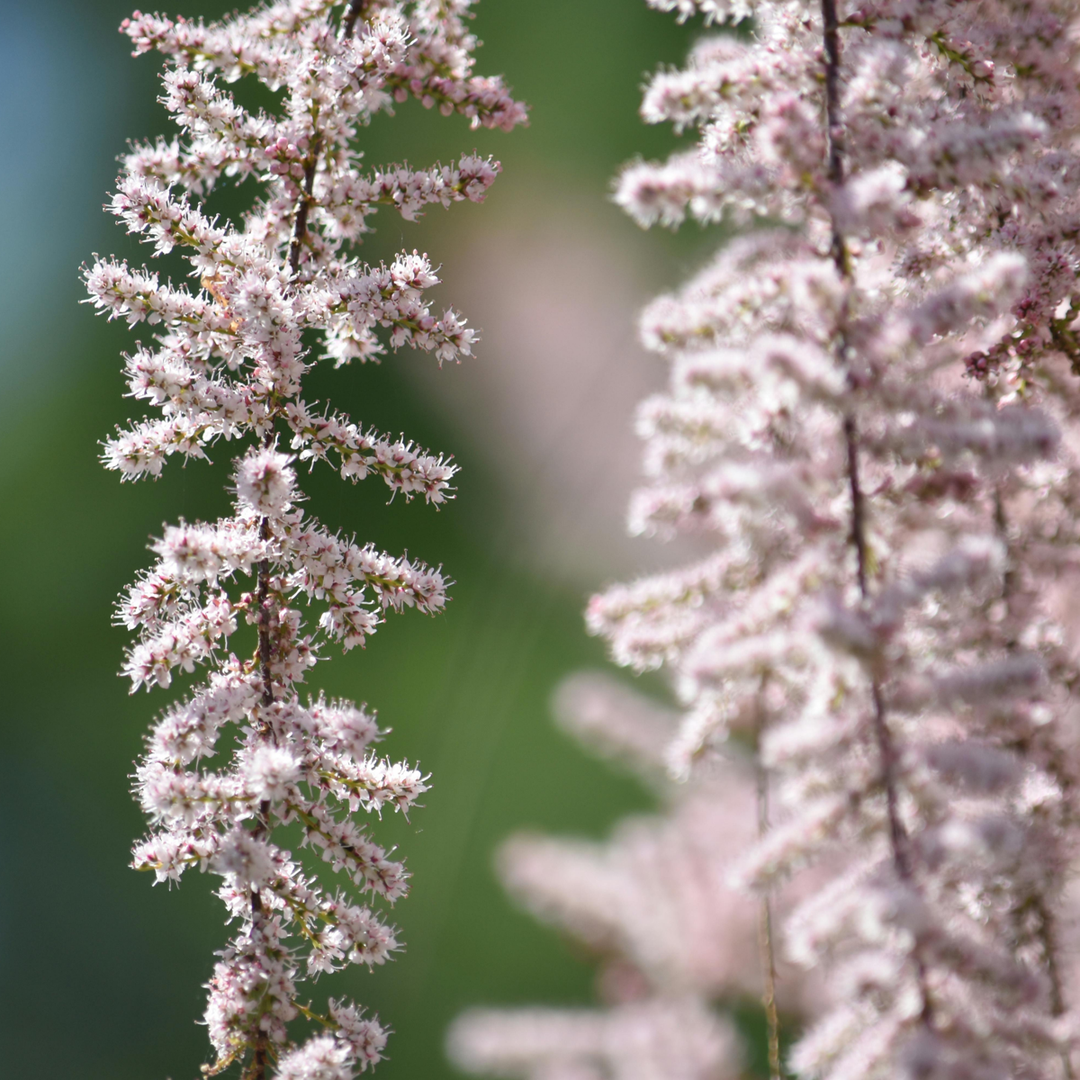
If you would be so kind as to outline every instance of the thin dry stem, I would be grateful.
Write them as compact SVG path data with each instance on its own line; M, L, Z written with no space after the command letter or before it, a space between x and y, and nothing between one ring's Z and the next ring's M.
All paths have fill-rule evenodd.
M879 676L874 672L871 677L872 727L881 769L881 781L885 794L892 862L898 878L911 887L914 883L908 836L900 815L898 774L899 758L889 723ZM844 182L843 125L840 113L839 85L841 60L838 21L835 0L821 0L825 64L826 132L828 152L828 174L831 183L837 188ZM857 421L853 412L849 411L844 415L843 428L851 509L850 541L856 553L856 574L860 595L864 603L870 599L865 495L861 483ZM850 255L845 238L834 218L831 233L831 252L837 269L849 292L852 282ZM928 1027L932 1022L933 1010L928 990L926 964L917 945L913 945L912 952L921 999L921 1019ZM848 303L846 295L842 308L837 345L838 359L847 372L853 389L846 321Z
M759 911L759 949L763 980L762 1004L764 1009L767 1028L767 1049L770 1080L782 1080L783 1075L780 1048L780 1023L776 1000L776 987L777 981L770 892L766 890L762 896ZM755 746L758 838L764 837L769 832L769 796L768 773Z

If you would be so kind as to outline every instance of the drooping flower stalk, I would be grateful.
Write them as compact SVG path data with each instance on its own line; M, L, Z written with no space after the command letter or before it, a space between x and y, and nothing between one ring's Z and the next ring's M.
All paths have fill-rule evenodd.
M353 0L345 7L323 0L285 0L214 25L136 14L122 26L140 53L155 49L167 57L163 101L180 128L181 137L136 147L126 156L111 210L162 255L179 248L191 264L194 289L162 282L156 273L101 258L85 273L92 302L111 317L154 326L154 341L126 358L130 393L161 408L161 419L143 421L106 442L104 462L127 479L159 475L169 455L203 458L216 443L251 436L254 442L235 459L235 514L218 522L170 525L153 547L159 561L122 599L119 618L140 635L124 666L133 688L170 685L175 670L210 665L210 677L158 720L137 773L136 791L153 827L134 852L134 866L174 881L191 865L215 872L235 931L215 967L205 1019L216 1055L210 1076L237 1062L247 1080L262 1080L271 1068L287 1080L346 1080L382 1057L386 1030L353 1004L331 1000L322 1014L301 1003L296 984L302 977L356 963L381 964L399 947L392 927L346 888L330 889L280 846L280 828L298 824L302 841L359 891L392 903L406 893L408 874L351 815L409 809L428 787L421 770L379 758L371 749L380 736L374 715L347 702L300 701L299 687L325 639L361 646L390 610L440 611L447 596L442 571L330 532L302 510L294 464L332 462L347 480L379 475L393 492L439 505L452 496L452 463L304 402L302 378L316 360L302 335L318 332L322 356L339 364L378 358L388 344L433 351L440 362L469 355L476 335L452 309L436 316L424 295L438 280L426 256L403 253L389 266L370 267L348 254L382 205L412 221L432 204L482 200L499 164L466 154L457 165L362 171L357 136L373 114L411 96L480 125L510 129L526 117L498 80L474 77L468 0ZM237 226L208 216L201 204L222 178L255 181L256 202ZM254 113L239 105L224 85L247 74L283 96L278 114ZM246 660L228 649L242 619L256 628L253 654ZM317 1033L298 1045L288 1027L300 1016L315 1024ZM317 627L306 628L299 601L321 608ZM216 753L229 758L219 772L205 766Z

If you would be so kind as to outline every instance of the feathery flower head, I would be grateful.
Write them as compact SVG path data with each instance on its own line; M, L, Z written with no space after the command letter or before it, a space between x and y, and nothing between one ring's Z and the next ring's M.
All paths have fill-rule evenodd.
M428 293L439 281L427 254L403 251L388 265L369 266L350 253L381 207L412 222L430 206L482 200L501 167L472 153L445 167L361 169L360 134L373 115L409 97L480 126L509 130L526 118L501 81L473 74L470 0L349 0L281 0L215 23L136 13L122 25L137 54L154 50L166 57L162 100L179 135L135 146L127 156L109 210L157 256L179 251L192 267L189 282L176 284L118 259L99 258L84 274L92 304L110 317L151 328L152 339L125 358L129 393L159 411L106 441L102 461L126 479L160 475L169 457L206 458L223 442L250 440L234 457L235 513L218 521L169 524L152 547L158 561L121 599L117 619L139 634L123 668L133 687L169 686L177 673L209 668L207 680L166 710L151 734L134 785L152 830L134 849L133 865L171 883L194 865L222 878L218 894L238 927L215 965L205 1019L217 1057L208 1076L241 1062L248 1080L349 1080L382 1058L387 1032L353 1005L330 1000L325 1016L301 1006L297 985L304 976L356 964L381 965L399 947L394 930L358 894L392 903L407 893L409 875L352 815L410 810L429 787L422 770L371 755L380 734L374 714L345 702L301 701L298 689L327 639L362 646L391 610L441 611L447 584L440 570L335 534L304 514L295 465L329 462L353 483L375 474L394 492L438 505L453 496L451 461L305 402L303 378L322 357L338 365L406 346L434 353L440 363L470 355L477 336L455 310L433 311ZM207 214L204 200L221 183L254 180L254 202L238 224ZM279 843L274 831L289 824L344 884L334 893ZM240 106L229 86L245 76L283 93L276 113ZM232 637L244 623L256 627L257 648L247 659L232 652ZM302 1013L322 1030L300 1046L291 1041L288 1025ZM320 339L318 356L304 342Z

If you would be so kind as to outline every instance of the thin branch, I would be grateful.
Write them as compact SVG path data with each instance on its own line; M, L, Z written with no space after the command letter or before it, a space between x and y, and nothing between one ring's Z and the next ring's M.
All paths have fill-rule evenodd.
M293 229L289 244L288 265L291 277L295 277L298 270L302 244L307 235L307 226L312 198L314 178L317 170L318 158L321 147L321 138L317 130L313 135L309 157L305 165L303 186L294 209Z
M272 678L272 651L270 597L270 564L268 559L263 559L258 564L258 582L256 599L258 611L258 657L262 686L262 705L272 706L275 699ZM264 516L260 521L259 535L261 540L265 542L270 538L269 520Z
M835 0L822 0L821 6L823 22L825 61L826 133L827 144L828 178L835 189L844 183L843 128L840 116L839 93L840 59L839 28ZM843 234L835 226L832 230L832 254L838 270L843 278L850 279L851 275L849 255Z
M258 659L262 685L262 706L271 707L275 700L272 670L272 621L270 586L270 559L263 559L257 564L258 582L257 595L258 617ZM321 141L317 130L313 136L309 157L305 167L304 186L296 204L288 256L288 264L291 278L296 276L303 241L307 234L308 216ZM261 1029L256 1036L251 1064L244 1075L244 1080L264 1080L268 1061L268 1039ZM253 886L251 890L251 922L253 930L260 929L265 917L259 887ZM269 804L265 802L260 808L260 815L251 835L264 840L269 833L268 822ZM265 516L260 519L259 536L264 543L270 539L270 520ZM264 433L263 446L268 449L273 443L272 430Z
M1005 606L1006 650L1011 653L1016 651L1019 644L1014 633L1012 603L1018 579L1016 566L1009 541L1009 528L1004 501L1000 485L994 485L994 519L995 531L1006 552L1006 562L1002 585L1001 599Z
M1025 904L1018 907L1013 914L1019 929L1022 924L1025 907L1034 914L1037 926L1035 936L1042 955L1050 990L1051 1014L1055 1017L1063 1016L1066 1011L1063 983L1058 958L1058 946L1055 920L1044 891L1035 889ZM1006 563L1000 598L1005 605L1006 651L1014 654L1019 646L1014 630L1013 607L1018 580L1016 562L1009 539L1009 523L1001 486L996 484L993 495L993 508L995 532L1006 551ZM1060 1054L1065 1080L1074 1080L1074 1071L1069 1050L1065 1047ZM1050 770L1064 788L1067 781L1051 759Z
M899 811L899 756L890 726L879 675L871 673L872 727L881 768L881 782L884 789L892 860L897 877L906 884L913 885L909 838ZM821 0L825 64L825 88L828 177L834 188L844 183L843 125L840 113L840 40L835 0ZM865 493L861 484L858 429L854 413L848 410L842 419L851 510L850 540L856 553L856 575L861 598L864 603L870 599ZM853 282L849 250L844 235L833 218L830 250L839 275L847 287L841 309L837 348L838 359L848 374L849 387L855 389L850 363L850 347L847 333L848 295ZM928 1026L932 1021L932 1007L928 989L926 964L916 943L912 952L921 999L921 1020Z
M364 8L366 0L351 0L343 18L340 29L340 39L345 40L351 38L354 32L356 23Z
M768 1061L770 1080L782 1080L783 1076L780 1047L780 1024L776 1001L776 986L777 980L770 894L766 890L760 902L758 931L760 960L763 979L762 1003L766 1017ZM768 773L761 760L759 747L762 724L759 713L757 729L755 733L755 760L758 837L762 838L769 832L769 796Z

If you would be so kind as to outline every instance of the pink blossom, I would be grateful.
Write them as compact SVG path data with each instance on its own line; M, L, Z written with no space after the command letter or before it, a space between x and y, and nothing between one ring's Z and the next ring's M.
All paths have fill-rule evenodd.
M126 479L160 475L169 456L205 459L223 442L249 441L234 453L234 511L219 521L168 524L151 546L157 561L120 600L117 620L138 633L123 668L133 688L171 685L174 678L206 666L208 678L158 719L136 772L135 792L150 821L150 832L133 852L133 865L171 883L193 866L220 876L219 895L237 926L214 968L205 1020L217 1057L213 1074L237 1062L249 1080L265 1080L271 1062L286 1080L350 1080L382 1057L388 1033L353 1004L330 1001L324 1016L299 1005L302 974L385 963L399 947L395 932L376 911L350 901L357 891L391 903L408 893L408 871L352 817L353 812L411 811L428 789L428 776L416 767L375 757L370 748L381 736L374 714L345 702L301 702L298 689L327 639L361 647L387 614L411 607L432 615L445 606L447 582L440 569L329 532L304 512L296 465L329 460L353 483L374 473L396 493L441 505L453 496L451 461L305 403L303 378L322 357L340 364L406 346L434 353L440 363L470 356L478 335L454 309L433 310L429 291L440 282L428 254L404 251L386 265L365 265L351 251L382 207L413 221L432 205L482 201L501 166L470 153L448 166L362 169L358 132L404 93L481 125L509 130L526 117L500 80L474 76L468 0L333 4L327 0L279 0L215 24L136 13L122 25L137 54L155 50L166 58L162 102L179 129L178 136L132 147L108 209L157 256L173 252L190 263L191 280L179 285L120 260L99 257L84 273L91 303L110 318L148 327L151 337L125 359L128 391L160 412L105 441L102 462ZM207 215L202 201L218 184L258 179L255 201L237 224ZM284 825L297 828L303 849L343 878L334 892L280 844ZM230 86L247 75L281 96L271 112L249 110ZM290 1042L289 1025L302 1012L322 1029L299 1047ZM233 637L244 623L255 626L254 654L236 657Z
M457 1060L477 1074L617 1076L622 1065L598 1054L599 1031L620 1021L620 994L651 1002L675 983L718 1009L748 965L760 973L770 1075L835 1080L887 1077L1074 1076L1076 1067L1075 898L1066 890L1077 863L1076 621L1080 334L1078 27L1073 4L929 0L752 4L651 0L651 6L708 23L754 19L742 32L705 35L683 71L661 71L646 88L642 118L695 134L664 162L632 162L617 181L614 198L641 226L723 222L731 238L684 287L653 302L641 317L642 342L668 363L668 387L639 407L646 484L630 503L633 532L694 538L694 562L594 596L585 618L621 665L665 671L680 718L646 726L631 707L602 727L665 762L678 789L659 818L623 823L605 843L521 838L508 849L503 870L515 894L534 913L588 942L618 974L600 985L612 1000L606 1011L465 1014L451 1037ZM697 833L691 808L743 754L755 781L749 805ZM818 989L803 999L785 1064L776 1001L802 983ZM741 902L761 913L756 961L739 952L750 936ZM724 862L728 895L712 889L707 869ZM689 978L700 956L716 983Z

